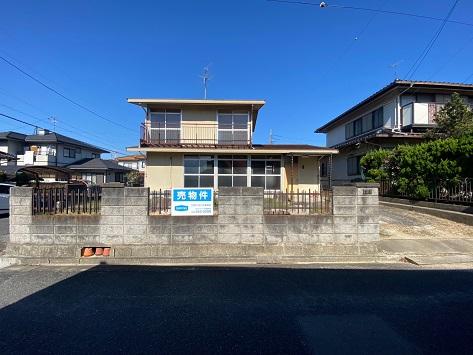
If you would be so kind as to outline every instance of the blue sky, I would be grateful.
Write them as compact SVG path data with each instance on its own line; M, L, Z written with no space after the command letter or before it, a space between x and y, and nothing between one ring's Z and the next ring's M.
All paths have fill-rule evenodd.
M119 127L84 111L42 87L0 60L0 111L42 126L48 126L48 117L53 116L57 118L57 131L106 148L124 151L126 146L136 145L139 138L139 125L143 118L142 110L125 102L128 97L202 98L203 94L200 74L204 66L210 63L212 79L209 84L209 98L248 99L265 99L267 103L260 113L255 136L255 142L267 143L272 128L276 143L304 143L325 145L325 136L313 134L314 129L387 84L394 79L394 72L390 65L397 62L398 77L403 78L440 25L439 21L345 9L275 3L262 0L238 0L108 1L88 0L76 1L18 1L2 2L0 14L0 54L62 93L127 128ZM461 82L473 79L473 27L448 23L413 79ZM443 18L455 1L397 0L339 0L328 4L398 11ZM472 22L473 1L460 0L450 20ZM32 128L0 118L0 129L30 132Z

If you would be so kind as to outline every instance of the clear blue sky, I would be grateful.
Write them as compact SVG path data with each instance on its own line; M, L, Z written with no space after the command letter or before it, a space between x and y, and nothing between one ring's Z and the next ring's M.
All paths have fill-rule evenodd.
M0 60L0 111L43 126L49 116L58 118L58 131L103 147L124 151L126 146L137 145L139 136L139 125L143 118L142 110L125 102L128 97L202 98L203 92L199 76L204 66L210 63L212 79L209 85L209 98L248 99L265 99L267 103L260 113L254 141L266 144L270 127L279 143L296 143L325 144L325 136L313 134L314 129L393 80L394 72L390 65L398 62L398 75L402 79L440 25L439 21L336 8L325 8L268 2L264 0L236 0L110 1L84 0L78 1L20 0L2 2L0 14L0 54L62 93L112 120L132 129L127 130L104 121L78 108L29 79ZM473 26L448 23L434 46L413 79L462 82L473 74ZM327 3L404 12L443 18L455 1L401 0L397 1L367 0L340 0ZM473 1L461 0L450 19L472 23ZM30 132L31 128L0 118L0 130L14 130Z

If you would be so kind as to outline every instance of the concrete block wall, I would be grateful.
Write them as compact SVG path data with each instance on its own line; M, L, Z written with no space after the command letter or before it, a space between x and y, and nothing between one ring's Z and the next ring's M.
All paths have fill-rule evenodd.
M263 215L263 190L259 188L224 188L219 191L217 214L213 216L193 216L181 217L148 215L148 188L132 188L114 187L104 188L102 192L101 214L97 215L32 215L32 188L12 188L10 228L11 232L7 253L12 256L31 258L47 258L51 261L60 258L80 259L81 247L112 246L112 256L118 259L151 258L170 261L203 260L207 262L225 260L229 261L256 260L261 257L278 258L304 258L309 261L315 256L361 254L373 254L377 251L375 243L379 238L379 218L377 185L359 184L351 186L336 186L333 192L333 215L298 216Z

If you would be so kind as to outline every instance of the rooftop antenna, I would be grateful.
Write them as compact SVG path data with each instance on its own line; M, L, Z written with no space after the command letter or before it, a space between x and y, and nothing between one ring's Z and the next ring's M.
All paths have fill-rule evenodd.
M203 68L203 73L199 76L202 78L204 87L204 99L207 99L207 95L208 81L211 79L209 71L210 64Z
M56 132L56 128L57 120L55 117L50 117L49 120L53 125L53 132Z
M392 64L390 64L391 69L393 69L394 73L394 79L396 80L398 79L397 70L399 66L404 60L400 60Z

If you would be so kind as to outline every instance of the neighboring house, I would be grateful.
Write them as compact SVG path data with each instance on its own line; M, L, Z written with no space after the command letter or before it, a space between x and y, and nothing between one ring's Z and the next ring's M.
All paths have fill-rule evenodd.
M4 166L3 171L10 175L14 175L19 171L27 171L35 174L45 182L66 182L71 179L85 180L94 184L102 184L110 182L125 182L125 176L131 169L119 165L116 161L100 159L101 153L108 153L105 149L44 129L37 129L36 134L32 135L26 135L14 132L6 132L0 133L0 151L14 155L14 159L8 162L0 156L0 162Z
M391 149L400 144L409 143L418 143L423 140L424 132L435 125L435 115L445 103L449 101L452 93L456 92L463 96L466 104L473 104L473 85L437 82L395 80L390 84L317 129L315 133L326 133L326 147L338 149L340 153L335 156L323 159L321 165L322 183L327 184L331 181L335 184L339 184L362 179L362 172L360 168L360 159L367 152L374 149L383 148Z
M61 167L69 165L86 158L100 158L101 153L108 153L108 151L102 149L84 142L44 129L38 129L35 135L27 135L24 140L24 153L17 155L18 160L17 165L22 166L26 165L57 166Z
M106 160L98 158L86 158L67 166L68 169L72 170L73 178L76 180L83 180L93 184L101 185L105 183L115 182L126 183L126 174L133 169L119 165L115 160Z
M144 174L146 165L146 156L142 154L137 154L135 155L130 155L116 158L116 162L117 161L119 165L135 170L139 171L139 172Z
M0 166L11 165L16 165L16 156L19 154L23 154L24 150L24 142L26 135L16 132L8 131L6 132L0 132L0 152L5 153L0 156Z
M316 190L320 188L319 171L319 161L322 156L338 153L336 149L305 145L265 145L253 143L253 136L259 111L266 102L259 100L197 100L175 99L128 99L129 103L135 104L145 109L146 113L141 129L140 146L128 148L129 151L146 153L145 185L153 190L177 187L211 187L218 188L224 186L262 187L267 190Z

